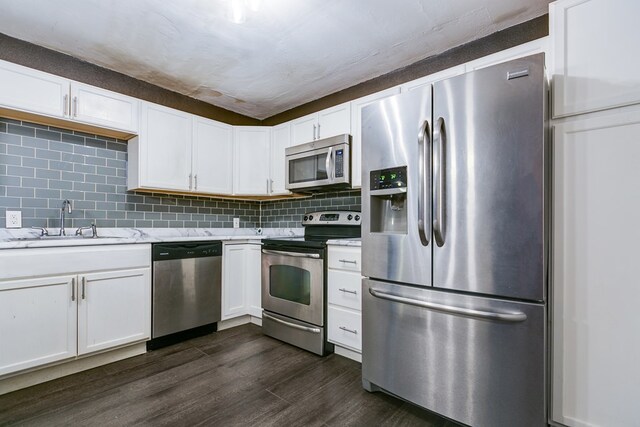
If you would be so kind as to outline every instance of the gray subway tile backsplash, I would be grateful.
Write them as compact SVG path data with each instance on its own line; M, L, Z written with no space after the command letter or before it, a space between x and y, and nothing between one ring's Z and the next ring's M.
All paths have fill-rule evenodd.
M317 194L305 199L291 199L280 201L239 201L192 196L138 193L126 191L127 141L49 126L39 125L0 117L0 228L5 225L5 210L22 210L23 227L38 226L59 227L59 208L63 199L67 198L73 201L73 211L66 222L67 227L84 226L94 222L100 227L142 227L203 228L232 227L233 217L240 217L241 227L252 228L260 226L264 228L299 227L304 212L331 209L360 210L360 191L347 191Z

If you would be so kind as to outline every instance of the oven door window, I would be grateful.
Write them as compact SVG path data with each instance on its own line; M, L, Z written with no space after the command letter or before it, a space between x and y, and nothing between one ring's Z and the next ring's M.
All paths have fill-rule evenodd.
M326 166L327 153L322 154L313 155L289 160L289 183L293 184L323 180L327 180L328 176Z
M298 267L287 265L271 265L269 273L269 294L274 297L301 304L310 305L311 301L311 275L309 271Z

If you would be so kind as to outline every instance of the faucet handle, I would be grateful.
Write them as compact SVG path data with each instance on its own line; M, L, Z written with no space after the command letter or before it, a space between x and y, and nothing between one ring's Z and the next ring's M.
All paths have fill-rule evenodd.
M90 226L78 227L75 233L76 236L83 236L83 231L86 230L91 230L92 234L91 238L96 238L98 237L97 232L97 228L95 224L91 224Z
M49 236L48 231L45 227L42 227L32 226L31 229L35 229L40 230L41 234L40 235L41 237L45 236Z

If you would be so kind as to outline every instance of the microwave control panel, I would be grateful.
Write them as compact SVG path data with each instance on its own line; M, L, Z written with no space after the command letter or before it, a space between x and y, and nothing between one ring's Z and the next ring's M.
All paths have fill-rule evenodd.
M334 167L335 167L334 175L336 178L340 177L344 177L344 151L343 149L339 149L335 151L335 163Z
M402 167L399 167L381 170L375 170L370 172L370 190L380 190L398 188L407 188L407 170L406 165Z

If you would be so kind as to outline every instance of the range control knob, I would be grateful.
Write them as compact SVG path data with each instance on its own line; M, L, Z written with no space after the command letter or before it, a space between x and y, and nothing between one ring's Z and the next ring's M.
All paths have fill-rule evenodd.
M305 215L303 219L305 221L309 220L308 219L308 216Z
M313 220L313 215L309 215L308 220L309 218L309 221Z
M356 215L355 218L356 221L359 221L360 220L360 216L358 215Z
M347 218L349 221L353 219L353 217L350 213L347 217Z

